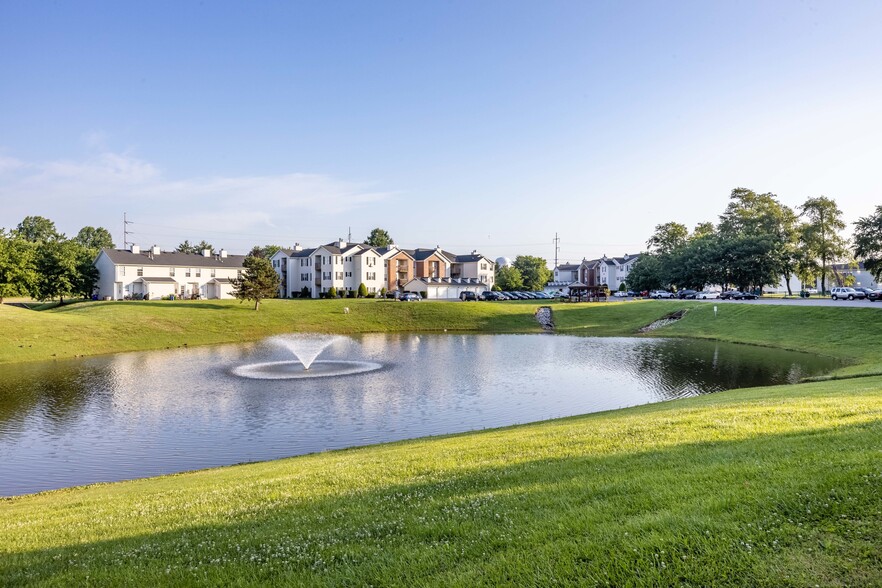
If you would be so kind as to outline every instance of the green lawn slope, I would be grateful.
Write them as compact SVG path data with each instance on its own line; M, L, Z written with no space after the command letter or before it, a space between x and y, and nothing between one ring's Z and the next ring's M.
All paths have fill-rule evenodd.
M698 398L484 432L404 442L150 479L51 492L0 501L0 584L44 586L127 585L304 586L882 586L882 377L720 393Z

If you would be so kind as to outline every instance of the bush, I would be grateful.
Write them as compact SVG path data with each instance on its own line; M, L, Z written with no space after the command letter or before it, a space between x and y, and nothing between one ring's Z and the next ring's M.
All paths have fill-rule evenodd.
M356 298L356 291L353 290L349 290L347 293L347 298Z
M360 283L358 287L358 296L361 297L365 297L368 293L366 285L364 283Z
M372 299L376 297L376 294L374 293L369 293L365 295L364 298L367 298Z
M420 291L419 293L422 298L425 299L427 298L427 291Z
M379 292L379 296L384 298L387 292L387 291L385 287L382 287Z
M301 298L307 298L311 297L311 292L309 288L310 287L304 286L301 290L300 294Z
M336 288L332 286L328 291L327 294L327 298L332 299L338 298L337 297L337 292Z

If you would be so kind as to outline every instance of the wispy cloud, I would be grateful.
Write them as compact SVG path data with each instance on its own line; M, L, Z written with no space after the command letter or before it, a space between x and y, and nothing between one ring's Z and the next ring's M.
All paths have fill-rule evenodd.
M170 178L156 165L127 153L103 152L87 159L29 162L0 155L0 226L12 226L27 215L38 214L49 217L61 227L79 227L87 224L115 226L123 210L136 214L146 222L184 228L211 229L230 233L253 234L275 227L277 234L303 228L303 219L342 215L364 206L386 200L394 196L393 192L373 190L366 184L342 180L321 174L293 173L271 175Z

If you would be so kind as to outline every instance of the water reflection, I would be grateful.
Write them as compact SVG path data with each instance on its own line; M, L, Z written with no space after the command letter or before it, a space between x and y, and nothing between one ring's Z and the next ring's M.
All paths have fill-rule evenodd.
M232 369L247 363L290 360L289 352L267 343L122 354L115 356L3 367L0 377L0 496L100 481L116 480L312 452L361 444L492 427L602 410L744 386L789 382L834 368L832 361L808 355L752 347L694 341L650 339L604 339L541 335L367 335L352 339L341 338L322 354L322 359L371 361L383 364L384 370L355 376L309 380L252 380L233 376Z

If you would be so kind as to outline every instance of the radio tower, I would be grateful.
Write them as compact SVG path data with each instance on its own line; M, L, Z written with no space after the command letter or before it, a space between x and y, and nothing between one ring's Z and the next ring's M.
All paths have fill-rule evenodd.
M556 232L553 242L555 246L554 255L554 267L556 268L558 267L559 245L560 239Z
M127 221L127 213L124 212L124 229L123 233L124 237L123 249L128 250L129 241L128 239L128 235L132 234L127 228L129 224L133 224L133 221Z

